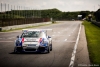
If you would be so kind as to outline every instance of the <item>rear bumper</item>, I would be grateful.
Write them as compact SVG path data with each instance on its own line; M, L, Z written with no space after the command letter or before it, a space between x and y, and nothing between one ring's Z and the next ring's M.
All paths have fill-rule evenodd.
M20 52L43 52L47 50L47 46L37 46L39 47L35 46L37 47L16 47L16 50Z

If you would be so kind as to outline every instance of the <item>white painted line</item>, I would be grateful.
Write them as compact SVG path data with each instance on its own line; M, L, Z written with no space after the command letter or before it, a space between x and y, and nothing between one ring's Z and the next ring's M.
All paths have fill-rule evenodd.
M61 33L60 31L59 33Z
M9 38L0 38L1 39L12 39L16 37L11 37Z
M13 41L0 41L1 42L15 42Z
M75 41L65 41L68 42L77 42Z
M70 34L69 36L71 36Z
M12 39L16 37L11 37L7 39Z
M6 38L9 39L13 39L11 38Z
M1 33L15 33L22 32L22 30L17 30L15 31L4 32L0 32Z
M81 23L80 26L78 34L76 41L73 52L72 53L71 61L70 62L69 67L73 67L74 65L75 58L77 47L79 39L79 37L81 29Z
M60 33L59 31L58 33Z
M67 36L65 35L51 35L54 36Z
M75 44L75 41L52 41L55 42L60 42L64 43L65 42L70 43L74 42ZM73 44L72 43L72 45L73 45Z
M56 35L51 35L54 36Z
M53 42L61 42L61 40L53 40Z
M66 41L67 41L67 39L63 40Z
M1 39L8 39L6 38L0 38Z

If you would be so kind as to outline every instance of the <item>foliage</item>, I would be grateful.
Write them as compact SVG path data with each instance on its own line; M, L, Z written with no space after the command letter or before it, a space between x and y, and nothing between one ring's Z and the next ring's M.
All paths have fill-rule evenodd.
M9 15L10 16L6 16L6 18L14 18L12 17L17 18L19 17L20 18L41 18L39 17L44 18L53 18L53 20L70 20L74 19L77 20L78 19L78 15L82 15L82 19L86 17L90 12L88 11L83 11L69 12L63 12L55 8L54 9L50 9L40 10L14 10L8 11L4 13L0 13L0 18L5 18L5 16L5 15Z
M40 16L44 18L45 17L51 18L52 16L53 20L70 20L74 19L77 20L78 19L78 15L82 15L82 19L88 16L91 12L89 11L83 11L69 12L63 12L57 9L49 9L45 10L42 10L41 12L42 16Z
M96 19L96 21L100 21L100 9L98 9L94 14L94 15Z
M22 16L10 14L0 14L0 19L7 19L11 18L9 19L14 18L25 18Z
M89 15L90 13L90 11L82 11L81 10L80 15L82 15L82 19Z

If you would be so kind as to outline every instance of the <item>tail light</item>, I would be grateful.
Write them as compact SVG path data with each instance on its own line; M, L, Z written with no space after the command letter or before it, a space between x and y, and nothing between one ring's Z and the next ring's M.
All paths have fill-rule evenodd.
M39 41L40 43L42 40L42 38L40 38Z
M24 38L22 38L22 44L24 42Z

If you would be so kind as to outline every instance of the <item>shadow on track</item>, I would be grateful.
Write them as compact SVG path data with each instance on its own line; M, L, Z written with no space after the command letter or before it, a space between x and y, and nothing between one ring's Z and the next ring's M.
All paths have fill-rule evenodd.
M22 52L14 53L16 52L12 52L8 54L21 54L19 55L23 54L21 55L25 54L23 55L28 54L26 55L31 54L39 54L37 55L42 54L47 54L49 53L41 52Z

